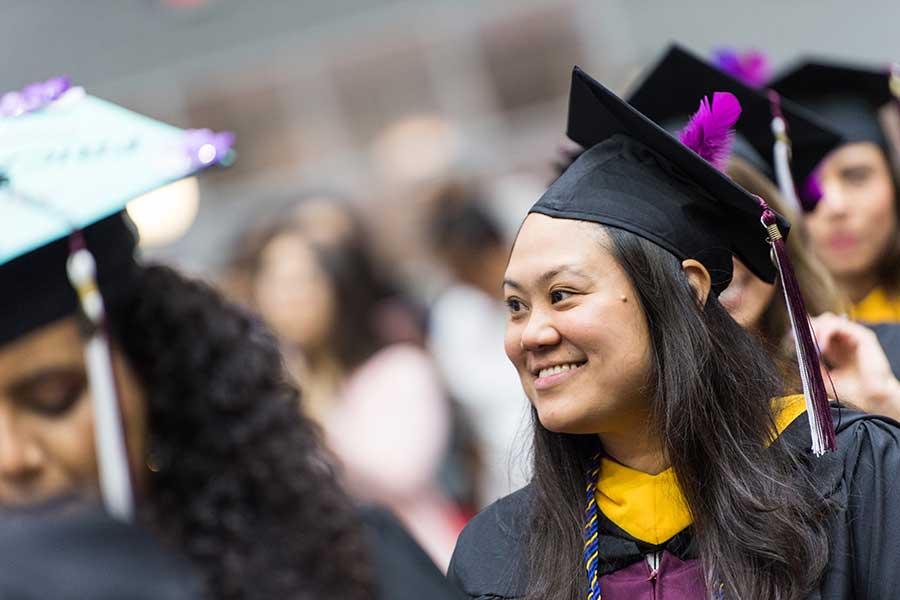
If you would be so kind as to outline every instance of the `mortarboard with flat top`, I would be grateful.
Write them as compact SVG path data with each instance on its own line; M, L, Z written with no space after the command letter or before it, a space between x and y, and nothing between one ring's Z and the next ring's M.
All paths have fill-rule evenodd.
M704 264L712 277L714 292L719 293L727 287L732 275L732 255L736 255L761 279L772 283L776 275L764 229L759 223L762 211L758 200L662 128L576 67L573 73L567 133L570 138L587 149L551 186L531 210L555 217L587 220L625 229L650 240L682 259L695 258ZM784 236L789 230L788 223L779 216L779 226Z
M627 99L630 104L650 118L671 130L680 129L697 108L698 100L713 90L730 92L736 96L742 107L741 116L735 126L734 154L748 162L775 182L777 168L774 149L776 138L772 130L772 99L764 92L749 86L674 43ZM789 100L781 99L779 103L781 113L790 135L791 150L790 171L794 181L801 183L800 192L803 197L804 184L827 154L843 142L841 135L808 111ZM809 205L819 198L802 197L803 205Z
M131 518L133 505L124 440L110 357L104 304L129 287L137 271L135 259L136 236L124 211L127 201L204 168L230 159L233 135L202 130L181 130L86 94L82 88L71 86L66 78L55 78L0 96L0 289L4 290L0 308L0 344L6 344L63 317L77 314L84 326L85 363L91 388L101 493L108 510L121 519Z
M185 131L84 93L83 89L66 85L63 92L51 101L22 111L7 110L0 118L0 289L5 290L0 313L0 344L75 311L77 298L65 274L69 235L80 229L98 264L98 276L105 291L114 292L117 280L126 278L135 247L135 235L123 211L127 203L134 198L224 159L230 154L231 134L215 134L206 130ZM0 106L10 104L2 100L21 93L13 92L0 99Z
M823 60L802 60L777 75L767 84L780 94L810 110L836 130L849 142L872 142L884 149L888 149L887 139L879 121L878 110L892 98L890 70L886 67L879 69Z

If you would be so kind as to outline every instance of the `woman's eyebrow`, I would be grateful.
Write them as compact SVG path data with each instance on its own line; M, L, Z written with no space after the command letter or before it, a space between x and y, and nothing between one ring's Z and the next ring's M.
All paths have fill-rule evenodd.
M568 274L587 279L589 276L577 267L570 265L563 265L553 268L543 273L537 280L538 285L544 285L546 284L561 274ZM525 289L521 284L509 278L505 278L502 285L511 287L520 290Z
M57 365L41 368L31 373L29 373L15 380L6 387L10 395L15 396L26 394L33 388L51 379L69 377L84 377L84 373L80 366L74 365Z

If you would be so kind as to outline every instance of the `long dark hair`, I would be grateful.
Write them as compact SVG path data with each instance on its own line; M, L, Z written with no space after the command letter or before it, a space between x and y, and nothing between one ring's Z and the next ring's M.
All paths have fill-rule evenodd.
M606 227L614 256L633 282L651 331L653 395L650 414L692 515L694 536L710 590L722 586L724 597L748 600L799 600L816 584L827 563L828 547L825 519L828 508L810 480L805 457L799 457L779 439L767 447L775 427L771 400L782 392L778 373L759 342L738 325L712 295L701 309L678 260L665 250L628 232ZM573 600L583 598L587 585L582 556L583 490L590 457L601 448L598 436L558 434L543 428L534 409L534 498L529 535L529 600Z
M167 267L139 267L126 296L109 307L113 338L137 374L144 391L148 416L150 463L141 511L142 521L191 560L205 580L208 597L217 599L324 598L372 599L373 578L360 525L349 498L341 491L315 425L300 412L297 392L287 381L275 340L257 318L226 302L215 290L201 283L188 280Z

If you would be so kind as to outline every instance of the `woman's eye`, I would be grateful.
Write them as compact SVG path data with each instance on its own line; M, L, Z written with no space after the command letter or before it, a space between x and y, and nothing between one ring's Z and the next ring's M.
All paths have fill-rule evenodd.
M555 304L564 300L570 297L572 293L568 291L562 290L555 290L551 292L550 297L551 303Z
M869 178L872 170L867 167L859 167L857 168L849 168L843 171L842 174L845 181L853 185L860 185L866 182Z
M506 300L507 307L511 313L515 313L521 310L522 306L520 301L515 298L510 298Z
M47 381L37 386L24 397L25 404L34 412L52 417L61 416L69 411L80 399L85 389L85 382L78 378Z

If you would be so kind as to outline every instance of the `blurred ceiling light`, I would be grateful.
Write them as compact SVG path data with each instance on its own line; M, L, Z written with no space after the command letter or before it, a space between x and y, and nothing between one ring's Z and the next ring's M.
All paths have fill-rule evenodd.
M376 168L381 176L388 182L399 184L419 182L435 178L445 173L456 164L460 157L462 142L462 136L459 128L442 117L435 115L418 115L401 119L382 130L375 139L372 149Z
M189 177L172 183L136 198L127 204L127 212L137 227L140 237L140 245L147 247L168 245L182 237L194 221L198 211L199 199L199 185L196 177Z

